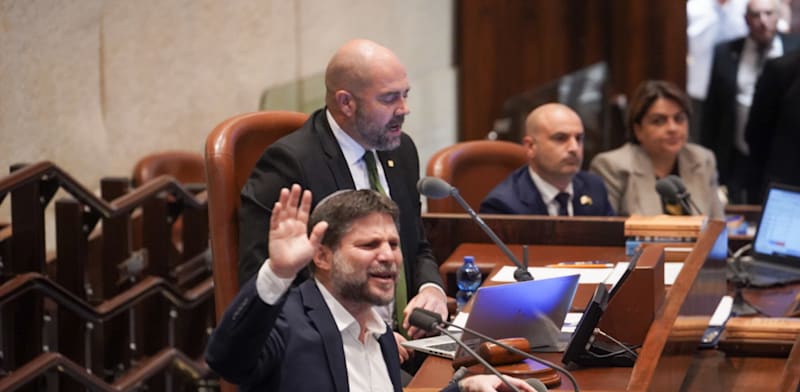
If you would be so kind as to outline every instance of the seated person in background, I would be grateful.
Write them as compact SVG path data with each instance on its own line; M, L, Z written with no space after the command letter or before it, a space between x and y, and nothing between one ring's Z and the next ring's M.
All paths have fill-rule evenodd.
M347 190L338 192L321 201L309 218L312 195L296 184L290 189L282 189L272 211L269 234L269 258L261 266L255 278L248 281L226 311L222 320L212 335L206 351L206 359L210 367L225 379L236 384L244 391L401 391L399 353L390 327L381 318L373 306L388 304L394 297L395 284L402 260L398 230L400 209L389 198L371 190ZM491 391L500 386L499 378L483 375L468 378L447 387L448 391ZM312 276L295 287L291 286L294 279L307 265ZM520 390L531 391L535 390L520 379L510 379Z
M691 113L689 100L685 93L672 83L664 81L646 81L639 85L629 105L627 123L631 137L631 141L616 149L599 154L591 161L590 170L601 175L605 182L611 204L620 215L656 215L664 213L663 205L655 186L657 179L670 175L678 175L684 183L693 200L703 214L715 219L724 219L723 207L718 195L718 185L716 164L713 152L703 147L687 142L689 121Z
M518 169L492 190L480 205L480 213L582 216L580 215L614 215L614 211L610 205L602 179L596 175L580 170L583 159L584 130L580 117L569 107L556 103L550 103L538 107L529 114L525 123L526 135L523 139L523 144L527 149L529 164Z

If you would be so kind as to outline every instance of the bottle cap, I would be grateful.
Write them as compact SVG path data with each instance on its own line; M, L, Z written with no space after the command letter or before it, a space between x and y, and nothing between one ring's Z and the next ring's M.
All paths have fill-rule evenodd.
M474 263L474 256L464 256L464 261L465 263L469 262L470 263Z

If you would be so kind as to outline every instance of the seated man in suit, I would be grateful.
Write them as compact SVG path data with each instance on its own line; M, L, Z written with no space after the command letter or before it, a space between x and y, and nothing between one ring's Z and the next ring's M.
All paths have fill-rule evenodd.
M256 278L243 286L210 339L205 357L210 367L225 379L236 384L244 391L401 391L399 354L391 330L376 311L375 306L385 305L393 300L396 280L403 261L398 230L400 209L389 198L371 190L348 190L337 192L319 202L309 218L312 194L295 183L290 190L283 188L272 210L269 234L269 258L261 265ZM447 387L447 391L495 390L501 384L495 376L476 376ZM292 288L292 280L307 266L312 277ZM510 379L520 390L535 391L528 384L518 379Z
M529 114L525 123L526 135L523 139L523 144L528 150L529 164L518 169L492 190L480 205L480 213L550 215L577 216L586 215L607 216L615 214L609 202L603 181L599 176L580 170L583 157L584 130L580 117L569 107L556 103L550 103L538 107Z

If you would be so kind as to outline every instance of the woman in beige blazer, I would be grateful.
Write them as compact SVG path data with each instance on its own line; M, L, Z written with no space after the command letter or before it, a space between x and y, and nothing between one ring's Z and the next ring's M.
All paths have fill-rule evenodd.
M718 196L718 177L714 155L711 151L701 146L687 142L689 119L691 112L689 100L685 93L672 83L664 81L644 81L637 89L629 105L627 122L631 137L631 141L616 149L599 154L591 161L590 170L602 176L608 191L609 200L619 215L655 215L664 213L661 200L655 188L657 179L673 174L677 175L683 180L692 199L704 215L717 219L724 219L723 206Z

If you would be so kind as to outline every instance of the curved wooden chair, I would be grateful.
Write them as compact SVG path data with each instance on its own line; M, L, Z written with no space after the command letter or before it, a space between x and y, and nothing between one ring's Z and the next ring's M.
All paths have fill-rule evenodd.
M218 321L226 308L232 301L238 291L238 239L239 231L237 214L240 204L240 191L265 148L283 136L301 127L308 117L308 114L286 111L264 111L243 114L232 117L222 122L209 134L206 141L205 152L210 238L210 245L212 250L216 315Z
M267 147L283 136L301 127L308 117L305 113L285 111L264 111L237 115L222 122L206 137L205 158L209 220L210 243L213 260L213 271L216 319L220 320L225 310L238 292L238 211L240 204L239 194L257 161ZM236 387L222 380L220 389L224 392L236 392Z
M197 193L205 189L205 164L202 154L196 152L176 150L166 150L146 155L136 162L131 175L133 187L137 187L162 175L170 175L182 185L193 193ZM179 216L172 226L172 242L175 248L179 252L183 250L183 217ZM133 240L140 241L139 237L135 235ZM142 222L137 221L137 225Z
M137 187L144 183L161 175L170 175L183 184L205 184L205 163L202 154L188 151L169 150L149 154L143 157L135 164L132 175L133 186Z
M460 194L473 209L478 210L479 204L488 193L514 170L527 163L526 148L521 144L504 141L478 140L457 143L438 151L430 158L426 170L426 175L440 178L446 181L458 189ZM465 212L453 198L445 198L437 200L427 199L427 212L456 213Z

